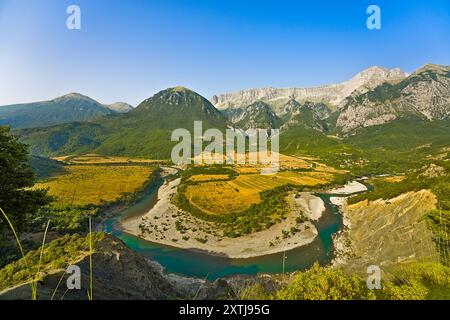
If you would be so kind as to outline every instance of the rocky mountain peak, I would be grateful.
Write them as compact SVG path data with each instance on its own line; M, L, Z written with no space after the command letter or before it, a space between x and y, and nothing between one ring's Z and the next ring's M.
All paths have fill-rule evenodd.
M403 78L407 76L408 76L408 74L400 69L401 68L396 68L390 69L378 66L372 66L362 71L355 76L356 77L368 79L369 78L373 78L375 77L384 79L395 78Z
M144 101L142 104L153 103L157 103L161 104L172 105L187 106L194 102L203 101L201 102L208 101L197 93L191 90L181 86L170 88L160 91L150 98Z
M87 96L81 94L79 93L73 92L71 93L70 93L54 99L53 102L59 103L67 101L81 101L97 104L101 105L100 104L100 103L93 99Z
M385 68L377 66L372 66L356 74L353 78L348 81L343 83L342 89L338 98L338 99L330 101L331 104L338 105L339 110L343 107L343 103L345 103L345 99L351 95L360 94L367 92L375 88L385 82L392 82L401 81L409 75L407 73L398 68L390 69Z
M427 63L416 71L415 73L420 73L426 71L433 71L441 73L445 73L450 72L450 66L441 65L437 64Z
M194 121L200 121L209 122L211 126L215 126L219 128L226 127L226 120L220 112L206 99L199 94L191 90L184 87L176 87L163 90L144 101L137 107L129 113L131 117L137 117L141 120L150 118L154 121L158 121L158 125L169 128L176 127L192 127Z
M310 101L306 101L302 103L300 103L294 99L290 99L284 107L285 113L281 116L283 120L283 124L281 127L282 130L286 130L290 127L299 125L320 131L324 131L327 130L327 126L324 120L330 116L331 111L325 104L321 103L315 103Z
M400 81L391 83L385 82L371 90L362 93L354 92L351 96L347 98L340 114L337 120L336 126L343 134L347 134L356 129L366 127L383 124L396 119L407 117L417 117L429 120L441 120L450 118L450 74L448 66L443 66L427 64L406 78Z
M133 108L132 106L124 102L118 102L108 105L106 105L107 108L115 112L120 113L125 113L132 110Z
M408 75L407 73L398 68L390 69L385 68L377 66L373 66L364 70L356 75L348 82L350 88L352 87L356 88L354 90L361 92L365 89L369 90L374 88L382 83L386 81L392 81L401 80L407 77Z

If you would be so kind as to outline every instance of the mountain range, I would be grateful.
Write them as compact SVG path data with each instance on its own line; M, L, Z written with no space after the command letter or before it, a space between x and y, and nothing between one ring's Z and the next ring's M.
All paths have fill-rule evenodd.
M157 158L166 158L170 157L172 147L177 143L171 141L171 134L174 129L183 128L193 131L194 120L203 121L203 129L216 128L224 131L227 127L227 119L207 99L192 91L182 87L177 87L164 90L145 100L134 109L124 114L113 114L83 122L75 122L42 128L30 128L17 131L23 140L28 143L32 154L48 156L60 154L68 154L88 152L93 152L110 155L128 155Z
M245 90L233 93L214 95L211 101L218 109L241 108L251 104L257 101L263 101L271 105L274 110L277 114L283 112L283 106L291 99L295 99L300 102L307 101L327 103L332 107L338 107L346 97L356 91L360 93L366 92L387 81L396 81L401 80L409 75L398 68L392 69L388 69L376 66L373 66L359 73L349 80L342 83L309 88L287 88L283 89L275 88L261 88Z
M386 123L396 119L407 117L418 117L427 120L441 120L450 118L450 81L449 77L450 67L428 64L418 70L409 76L398 68L390 70L378 67L372 67L360 73L350 80L338 85L332 85L309 89L300 88L286 89L258 89L241 91L237 93L215 96L211 101L228 116L231 123L239 127L248 128L265 124L273 128L278 126L285 129L297 123L301 123L324 132L332 131L337 134L345 136L360 128L369 127ZM259 109L254 108L259 105Z
M14 105L4 106L0 106L0 125L8 125L16 129L39 127L44 127L53 125L78 121L86 121L107 115L118 113L124 113L133 109L130 105L122 102L115 103L110 105L104 105L89 97L76 93L72 93L47 101Z
M357 155L373 153L374 157L387 156L386 150L409 148L401 156L415 157L419 152L425 156L449 146L450 126L450 67L428 64L408 76L398 69L390 70L377 67L368 69L343 85L326 86L321 89L323 94L327 91L336 92L336 88L340 88L339 100L331 94L320 99L304 94L301 99L291 94L282 105L273 104L273 100L252 100L247 97L248 105L230 107L219 109L211 101L184 87L177 87L164 90L147 99L126 114L111 113L85 121L61 124L40 128L27 128L15 131L30 147L32 154L40 156L54 156L89 152L110 155L121 155L168 159L175 143L170 140L173 129L184 128L192 132L194 120L203 120L203 129L216 128L223 130L230 127L246 130L257 128L277 128L281 130L280 143L281 151L290 154L308 153L333 160L352 154L353 160L359 159ZM344 92L357 84L356 89L343 98ZM391 154L394 160L400 160L397 155ZM278 104L285 97L276 100Z
M399 82L393 83L386 82L369 91L362 94L355 92L345 99L336 122L336 127L338 131L345 134L359 128L383 124L399 118L412 117L418 117L428 121L450 119L450 67L429 64L421 68L406 78Z

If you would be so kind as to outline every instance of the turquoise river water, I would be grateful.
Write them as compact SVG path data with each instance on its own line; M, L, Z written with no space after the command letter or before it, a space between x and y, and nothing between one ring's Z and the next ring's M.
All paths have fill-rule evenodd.
M131 207L105 222L104 229L123 241L131 249L159 263L165 268L165 272L178 274L191 277L204 278L211 280L230 275L238 274L281 273L283 269L283 257L286 256L284 268L285 272L308 269L317 261L323 266L333 259L333 241L332 236L343 227L343 223L339 208L330 202L330 197L337 195L323 194L318 194L325 202L326 210L320 220L315 223L318 230L318 236L311 244L281 253L246 259L231 259L198 251L177 248L150 242L122 231L120 227L119 221L133 216L143 215L153 207L157 200L158 189L165 182L160 177L150 189L146 197Z

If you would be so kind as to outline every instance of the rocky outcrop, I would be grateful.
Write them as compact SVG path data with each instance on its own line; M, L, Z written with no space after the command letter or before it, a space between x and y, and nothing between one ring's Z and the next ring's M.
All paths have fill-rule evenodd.
M161 266L128 248L119 240L110 235L106 235L104 239L95 244L95 251L93 255L93 296L95 300L146 300L187 299L199 298L206 299L222 299L235 297L232 289L226 281L220 280L213 282L209 282L199 279L187 278L171 274L164 274ZM87 293L90 287L89 256L85 255L82 259L74 264L80 267L81 273L81 290L67 290L66 281L68 275L60 271L47 274L43 274L43 278L38 287L38 300L45 300L61 300L88 300ZM29 284L24 284L13 288L0 292L0 300L29 300L32 295Z
M258 101L244 108L232 109L228 109L223 112L229 121L236 127L245 131L251 129L271 129L278 128L278 124L279 120L278 118L269 105L261 101Z
M296 126L300 125L309 128L324 132L328 130L328 126L325 120L331 115L331 110L323 103L315 103L308 101L301 103L298 102L294 99L290 99L284 107L284 113L281 117L283 123L281 127L282 130L286 130L292 126Z
M423 190L416 192L409 192L388 200L381 199L370 202L366 200L347 206L343 205L344 222L346 229L340 233L336 242L337 255L334 264L352 272L365 273L369 265L376 265L383 267L388 267L398 263L422 261L434 261L438 256L433 240L433 235L424 216L430 210L434 209L436 205L436 197L430 190Z
M129 249L119 240L108 235L104 239L95 244L95 252L93 256L93 295L95 300L122 299L165 299L179 295L173 283L164 278L156 266L142 256ZM81 269L81 290L67 290L66 281L68 275L63 275L63 271L47 274L38 287L38 299L43 300L50 300L56 288L58 288L55 293L53 299L58 300L87 300L87 293L90 287L89 256L85 256L81 261L74 263ZM0 295L0 299L31 299L30 286L26 284L4 292ZM60 278L62 282L58 285Z

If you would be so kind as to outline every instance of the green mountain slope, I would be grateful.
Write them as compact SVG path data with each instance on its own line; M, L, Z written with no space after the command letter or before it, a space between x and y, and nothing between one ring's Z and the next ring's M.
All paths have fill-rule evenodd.
M108 134L107 130L100 124L87 122L76 122L72 123L43 128L39 128L25 129L14 132L19 135L22 141L30 145L30 153L33 155L44 156L71 155L71 154L88 152L93 150L100 146L101 142Z
M349 137L344 140L345 143L354 148L362 151L362 156L366 159L365 168L375 173L398 172L404 172L410 169L417 168L422 166L433 159L440 158L449 158L450 152L450 120L445 120L425 121L420 118L404 118L381 125L358 130L354 135Z
M34 156L30 156L30 158L28 162L31 167L36 174L36 179L47 179L65 172L64 163L51 159L43 157Z
M282 153L297 155L311 155L319 157L323 161L336 167L349 170L355 173L366 174L402 173L414 168L418 168L437 158L450 158L450 120L425 121L420 118L411 117L397 120L381 125L357 130L355 134L344 139L328 136L318 131L299 125L291 127L280 135L280 148Z
M361 129L345 140L349 144L363 148L371 148L371 149L403 151L413 152L427 152L432 153L444 147L450 145L450 120L445 120L425 121L419 118L412 117L410 118L405 118L378 126Z
M8 125L15 129L31 128L36 127L43 127L77 121L86 121L116 112L88 97L76 93L72 93L67 95L48 101L25 104L5 106L0 107L0 125Z
M203 131L209 128L217 128L225 131L227 124L226 120L222 115L210 102L196 93L185 88L178 87L162 91L141 103L138 107L127 113L111 115L88 122L73 123L46 128L30 129L19 131L22 140L31 145L32 154L50 156L93 152L106 155L122 155L166 159L170 157L172 147L178 142L171 142L171 135L173 130L180 128L186 129L193 133L194 121L203 121Z
M225 131L226 125L226 120L218 110L207 100L196 93L185 88L178 87L162 91L141 103L137 108L122 116L111 117L104 120L102 124L109 134L95 151L102 154L111 155L122 155L148 157L160 159L170 157L172 147L178 142L171 142L171 135L174 130L179 128L186 129L193 133L194 121L202 121L203 131L209 128L217 128Z

